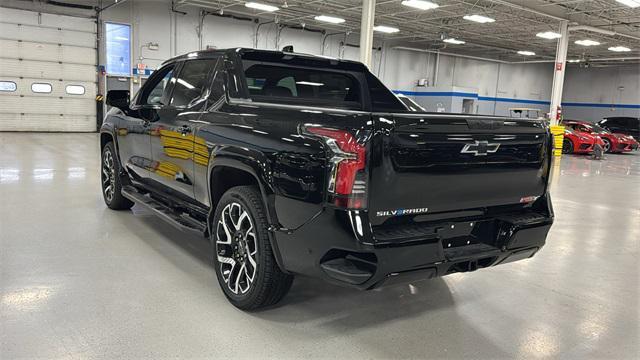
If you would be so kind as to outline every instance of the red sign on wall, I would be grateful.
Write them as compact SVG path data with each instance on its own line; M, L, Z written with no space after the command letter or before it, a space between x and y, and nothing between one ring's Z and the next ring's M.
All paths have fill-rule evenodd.
M557 62L556 65L556 71L561 71L563 67L563 63L559 62Z

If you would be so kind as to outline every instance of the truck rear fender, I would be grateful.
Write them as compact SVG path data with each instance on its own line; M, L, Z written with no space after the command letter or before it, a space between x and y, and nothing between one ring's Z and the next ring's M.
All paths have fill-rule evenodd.
M209 233L212 234L211 224L217 204L222 194L229 188L236 186L253 184L257 185L260 190L266 210L267 216L270 226L268 233L271 246L276 260L281 270L285 271L282 260L273 229L278 223L274 208L274 192L267 174L266 167L262 167L258 164L268 164L264 159L264 155L256 152L250 157L238 153L230 149L217 152L212 152L209 163L207 183L209 184L209 197L211 206L207 223L209 227ZM216 189L216 177L222 179L223 174L238 174L239 182L235 183L225 182L221 188Z

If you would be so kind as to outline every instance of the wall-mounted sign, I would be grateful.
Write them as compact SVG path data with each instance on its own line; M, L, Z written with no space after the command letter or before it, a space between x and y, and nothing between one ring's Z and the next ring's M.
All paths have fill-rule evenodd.
M126 24L111 23L107 22L105 26L106 52L106 70L108 75L117 76L131 76L131 26Z
M561 62L557 62L556 65L556 69L557 71L561 71L563 67L563 63Z

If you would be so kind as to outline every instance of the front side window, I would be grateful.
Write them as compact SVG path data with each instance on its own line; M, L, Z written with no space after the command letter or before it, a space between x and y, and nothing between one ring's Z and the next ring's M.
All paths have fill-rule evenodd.
M217 60L215 59L204 59L202 60L194 60L186 61L181 70L179 75L176 80L171 101L171 106L180 107L191 106L198 102L203 96L208 84L209 74L215 65Z
M32 83L31 88L32 92L37 93L51 93L52 91L52 85L48 83Z
M173 65L161 69L150 79L142 90L139 102L140 105L167 105L168 101L167 100L169 96L170 86L170 82L173 75L174 66Z
M296 104L314 106L326 106L359 110L363 109L359 82L353 76L348 73L280 66L276 64L262 63L250 61L244 61L245 73L250 98L255 101L262 101L291 104Z
M14 92L17 90L17 86L15 82L11 81L0 81L0 91L5 92Z

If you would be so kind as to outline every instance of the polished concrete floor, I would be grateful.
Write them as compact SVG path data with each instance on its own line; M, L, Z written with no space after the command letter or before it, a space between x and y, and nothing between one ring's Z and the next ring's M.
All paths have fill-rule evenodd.
M608 156L603 162L575 156L564 157L552 188L557 219L548 238L547 246L533 259L494 268L372 292L360 292L329 285L317 280L298 278L280 307L258 313L244 313L228 304L216 282L210 259L211 249L205 240L185 235L142 210L115 212L105 208L100 194L98 142L96 134L32 134L0 133L0 358L185 358L524 358L640 358L639 321L640 153Z

